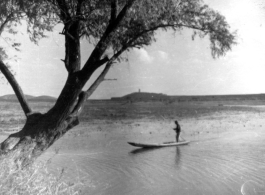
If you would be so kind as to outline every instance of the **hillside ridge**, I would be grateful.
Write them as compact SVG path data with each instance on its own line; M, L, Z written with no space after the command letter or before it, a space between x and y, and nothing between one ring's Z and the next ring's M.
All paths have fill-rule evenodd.
M265 102L265 94L241 94L221 95L168 95L160 93L139 92L133 92L135 93L128 94L124 96L120 97L114 97L110 99L114 100L118 100L137 101L180 101L178 102L185 101L219 101L240 100L264 100Z
M55 97L44 95L40 96L36 96L28 95L26 94L25 96L28 101L55 101L56 99ZM17 96L14 94L9 94L1 96L0 97L0 101L18 101Z

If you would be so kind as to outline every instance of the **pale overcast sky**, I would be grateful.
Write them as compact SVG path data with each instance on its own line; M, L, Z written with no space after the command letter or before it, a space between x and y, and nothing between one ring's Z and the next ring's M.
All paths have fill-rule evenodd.
M193 42L191 39L191 30L185 30L174 35L172 32L160 32L157 36L157 42L150 46L139 50L136 49L128 53L129 62L124 62L120 64L116 64L110 71L106 78L117 79L117 81L104 81L90 98L108 98L120 96L137 91L162 93L170 95L204 95L265 93L265 35L265 12L264 5L260 5L261 0L205 0L206 4L218 11L225 16L232 29L238 31L238 45L234 46L232 51L228 52L226 56L218 59L212 59L207 36L203 39L197 38ZM21 53L16 53L20 59L16 62L10 62L18 80L25 93L36 96L45 95L58 96L64 84L67 74L62 61L59 59L64 59L64 38L57 33L62 30L58 26L55 31L49 35L49 39L43 39L37 46L29 42L26 33L15 36L22 41ZM11 87L2 81L1 86L0 95L13 93ZM84 61L91 50L92 46L88 46L83 43L82 60ZM6 45L7 49L12 53L11 48Z

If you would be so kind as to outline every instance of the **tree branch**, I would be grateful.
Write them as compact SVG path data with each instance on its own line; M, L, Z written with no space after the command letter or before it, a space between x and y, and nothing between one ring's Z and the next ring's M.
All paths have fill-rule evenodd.
M74 108L69 117L71 118L80 115L80 114L82 110L83 105L85 102L93 93L100 84L103 80L104 82L104 78L108 72L110 68L113 63L113 61L109 61L106 65L103 71L102 72L95 81L90 87L87 91L83 91L79 94L78 101Z
M106 65L103 71L102 72L95 81L90 87L87 91L88 95L88 97L87 98L91 96L92 94L100 84L103 80L104 82L104 79L110 68L113 63L113 59L112 61L109 61Z
M117 16L115 20L114 20L110 23L109 24L101 38L95 48L92 52L89 58L85 64L82 70L81 69L81 74L84 80L86 81L89 77L87 74L96 70L99 66L96 62L100 60L101 57L107 48L109 43L108 39L110 39L111 34L114 32L126 15L127 12L131 7L136 0L128 0L126 4ZM114 11L114 7L112 7L111 15L113 15Z
M78 0L78 3L76 9L76 16L77 16L81 15L81 11L82 5L84 1L85 0Z
M156 31L157 30L163 28L161 29L170 28L176 29L174 28L181 28L183 27L187 28L201 31L205 33L206 34L212 32L208 29L207 29L193 25L179 24L161 24L148 29L146 29L140 32L129 40L128 41L123 47L122 52L127 49L131 47L136 47L140 45L138 44L144 45L144 42L140 43L137 43L133 44L134 40L135 41L142 36L147 33ZM119 52L116 53L120 53L120 50Z
M117 16L117 4L118 4L117 0L112 0L111 3L111 13L110 22L111 24L114 20L115 22L115 20Z
M0 60L0 69L1 71L4 75L12 87L24 112L27 117L32 111L30 107L22 90L17 82L15 78L8 68L7 67L3 62L4 61Z
M63 22L66 23L71 17L70 13L68 12L68 8L65 0L56 0L56 1L61 12L60 15Z
M88 98L88 93L84 91L83 91L79 94L78 98L78 101L75 106L73 110L69 116L68 118L78 117L77 116L81 113L83 105Z
M80 44L79 35L80 21L73 21L65 25L64 33L65 35L65 66L69 74L80 70L81 66L81 61Z
M3 23L1 24L0 29L0 35L1 35L7 23L10 22L11 18L13 14L14 13L12 13L8 15Z

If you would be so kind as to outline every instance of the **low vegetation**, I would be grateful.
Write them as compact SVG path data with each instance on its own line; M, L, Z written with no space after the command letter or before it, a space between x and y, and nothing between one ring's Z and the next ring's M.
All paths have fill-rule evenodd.
M67 183L61 180L63 174L63 170L59 176L55 176L48 171L46 163L35 163L31 166L23 169L17 169L15 163L14 159L6 159L1 160L0 169L0 189L1 195L28 195L32 194L37 195L76 195L80 194L77 188L80 183Z

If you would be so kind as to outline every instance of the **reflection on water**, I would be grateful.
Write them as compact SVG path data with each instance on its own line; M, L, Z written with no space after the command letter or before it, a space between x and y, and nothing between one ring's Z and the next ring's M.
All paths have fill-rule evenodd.
M243 141L242 137L231 140L227 138L223 138L198 142L192 142L188 145L181 146L150 149L137 149L127 144L126 136L122 135L113 137L99 134L94 140L77 140L71 139L73 145L79 144L83 147L86 142L88 150L61 150L59 154L52 159L53 167L65 165L67 168L67 173L70 178L83 178L86 184L83 194L99 195L130 195L147 194L158 195L187 194L192 195L203 194L210 195L214 194L219 195L230 195L241 194L245 195L260 194L265 194L264 178L265 172L264 156L265 152L264 141L263 136L256 137L248 135L248 142Z
M138 148L131 151L130 154L136 155L139 154L149 152L155 150L162 149L158 147L152 147L154 148L150 147L148 148Z
M175 159L176 167L179 168L180 168L181 162L181 149L178 147L176 147L176 154Z
M128 153L131 155L145 155L145 153L153 151L151 152L157 152L157 150L161 149L165 149L167 148L159 147L155 147L153 148L138 148L133 150ZM176 151L175 160L176 165L179 166L179 165L181 161L180 162L181 154L181 149L178 147L174 147Z

